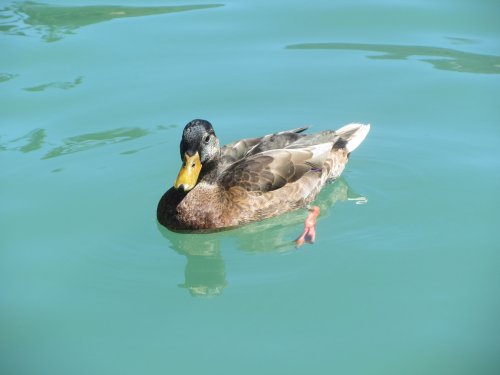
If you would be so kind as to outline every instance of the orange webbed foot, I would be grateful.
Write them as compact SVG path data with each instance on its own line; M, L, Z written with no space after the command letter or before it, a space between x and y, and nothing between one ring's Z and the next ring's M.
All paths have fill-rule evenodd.
M314 206L309 209L309 214L305 221L304 226L304 230L301 236L295 240L295 244L297 248L301 246L306 242L311 244L314 243L316 235L315 226L317 218L320 212L320 208L318 206Z

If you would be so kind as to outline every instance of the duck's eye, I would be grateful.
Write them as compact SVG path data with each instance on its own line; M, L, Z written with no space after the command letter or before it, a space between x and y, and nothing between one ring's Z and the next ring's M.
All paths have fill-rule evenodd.
M209 143L210 139L210 135L206 135L204 138L204 142L207 143Z

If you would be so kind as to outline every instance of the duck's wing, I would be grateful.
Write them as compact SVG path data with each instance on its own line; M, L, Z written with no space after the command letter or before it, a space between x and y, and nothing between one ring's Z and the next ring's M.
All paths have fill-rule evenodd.
M306 127L299 128L268 135L262 137L258 143L248 150L245 156L249 156L258 154L266 151L285 148L300 139L307 136L299 133L301 133L309 128Z
M308 127L303 127L255 138L249 138L240 140L224 146L221 150L221 158L224 163L233 163L241 159L246 156L253 155L265 151L273 149L284 148L303 136L298 134L306 130Z
M345 148L349 153L356 149L363 141L366 137L370 129L370 124L351 123L335 131L331 130L328 130L313 134L305 135L300 138L286 147L288 149L292 149L301 148L317 144L329 142L333 142L333 148Z
M316 171L320 176L324 165L334 144L330 142L297 149L281 149L265 151L259 154L246 157L234 163L221 173L218 182L224 189L229 189L236 186L241 187L248 191L257 192L266 192L278 189L289 183L294 182L301 178L306 173L310 171Z
M326 130L318 133L310 134L304 136L292 143L285 147L288 149L298 149L315 145L324 143L328 143L330 142L334 144L334 147L338 147L341 146L341 138L338 133L332 130Z

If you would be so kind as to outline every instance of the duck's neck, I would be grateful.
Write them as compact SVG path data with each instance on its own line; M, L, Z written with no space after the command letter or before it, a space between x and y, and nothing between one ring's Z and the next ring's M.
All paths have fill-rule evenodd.
M200 173L199 180L210 180L216 177L218 173L219 160L219 156L217 158L203 164L202 168Z

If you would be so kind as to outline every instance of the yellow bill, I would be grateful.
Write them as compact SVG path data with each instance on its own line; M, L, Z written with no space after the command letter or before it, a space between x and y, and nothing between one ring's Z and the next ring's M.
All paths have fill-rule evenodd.
M198 151L193 156L189 156L186 152L184 155L184 162L182 167L180 171L174 184L174 188L177 189L181 188L185 191L190 191L196 184L202 167Z

